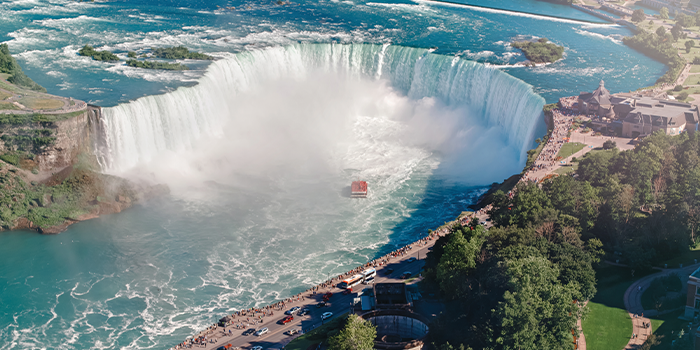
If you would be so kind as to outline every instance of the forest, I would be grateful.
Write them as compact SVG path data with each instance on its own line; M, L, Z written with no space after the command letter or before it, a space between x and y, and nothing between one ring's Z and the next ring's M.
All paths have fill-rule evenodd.
M448 312L439 318L434 339L441 349L450 349L458 345L475 349L573 349L572 334L577 318L586 316L587 309L581 305L596 294L596 267L601 260L614 258L638 271L648 271L652 265L685 252L697 243L697 231L700 224L700 134L673 136L658 132L646 138L633 150L619 152L616 148L594 152L579 161L579 167L573 175L555 177L541 184L521 183L515 188L512 196L500 191L494 192L490 214L494 227L486 231L476 221L467 226L454 226L452 234L439 239L426 261L426 279L448 303Z

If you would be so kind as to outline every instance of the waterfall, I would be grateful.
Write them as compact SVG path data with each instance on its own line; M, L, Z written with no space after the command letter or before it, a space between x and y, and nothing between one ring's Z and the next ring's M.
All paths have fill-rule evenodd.
M522 156L532 144L536 127L541 121L541 111L544 101L528 84L496 69L477 63L449 56L434 54L425 49L388 45L356 44L302 44L239 53L212 63L198 85L191 87L182 87L166 94L146 97L103 110L104 144L99 156L103 170L109 172L121 172L155 159L163 152L180 152L192 149L198 141L208 137L221 137L221 126L236 115L236 107L229 102L233 96L241 96L263 82L283 78L302 78L314 70L344 76L350 79L385 80L395 90L411 99L434 98L449 106L465 105L474 112L464 118L479 118L478 124L499 128L506 144Z

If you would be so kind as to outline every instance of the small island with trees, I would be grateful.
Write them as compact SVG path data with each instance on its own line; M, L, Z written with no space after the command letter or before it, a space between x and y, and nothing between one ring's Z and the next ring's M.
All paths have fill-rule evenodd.
M184 46L178 46L176 47L156 48L152 46L150 54L141 54L141 58L152 57L173 60L181 59L204 60L214 60L214 57L198 52L192 52ZM128 51L126 65L131 67L149 69L174 70L189 70L188 66L179 63L175 63L147 60L138 60L138 54L134 51ZM95 60L99 61L116 62L121 60L116 54L109 51L96 51L92 45L86 45L78 51L78 55L91 57Z
M521 41L512 42L510 46L521 50L529 61L536 64L541 63L551 63L563 58L564 47L548 42L547 38L541 38L536 41Z
M109 51L98 51L94 49L91 45L86 45L78 51L79 56L83 56L92 57L94 60L101 61L115 62L120 60L118 56Z
M149 61L147 60L141 61L134 59L130 59L126 61L126 65L132 67L150 69L175 70L189 70L188 66L178 63L174 63L155 61Z
M186 47L182 46L176 46L178 47L162 48L151 48L152 53L155 57L159 58L168 59L183 59L206 60L213 60L213 57L202 53L196 52L190 52Z

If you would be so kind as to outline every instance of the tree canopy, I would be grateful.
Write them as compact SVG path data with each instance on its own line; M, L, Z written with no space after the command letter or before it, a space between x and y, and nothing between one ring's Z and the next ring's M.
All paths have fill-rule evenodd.
M643 21L646 17L645 13L644 13L643 9L638 9L634 11L631 18L632 21L637 23Z
M329 339L329 350L374 350L374 341L377 335L376 327L369 322L354 314L351 314L348 318L344 327L337 335L333 336Z

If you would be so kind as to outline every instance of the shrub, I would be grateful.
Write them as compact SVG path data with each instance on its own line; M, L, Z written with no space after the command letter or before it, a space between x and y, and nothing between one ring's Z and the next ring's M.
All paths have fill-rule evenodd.
M606 140L603 145L603 149L608 150L616 148L616 142L611 140Z
M683 90L683 86L681 85L676 85L673 90L675 91L679 91Z
M688 93L686 92L682 92L678 95L678 99L682 100L686 100L688 97Z
M1 160L9 164L11 164L18 167L21 159L20 156L16 153L5 153L7 154L0 155L0 160Z

